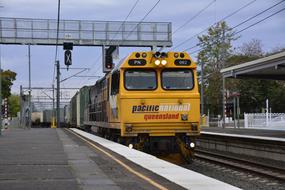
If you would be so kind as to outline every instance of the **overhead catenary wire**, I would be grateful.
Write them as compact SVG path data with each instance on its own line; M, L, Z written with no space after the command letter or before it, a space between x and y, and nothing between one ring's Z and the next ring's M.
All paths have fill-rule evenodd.
M134 30L131 30L128 34L126 38L127 39L133 31L137 29L137 28L146 18L154 9L159 3L161 0L158 0L153 6L145 15L139 22L139 23L136 24L135 28L132 29Z
M129 17L137 5L140 0L137 0L130 10L128 14L125 18L124 20L115 34L115 36L111 39L110 43L110 45L113 40L117 35L123 26L126 22Z
M233 33L234 35L237 34L241 33L246 30L266 20L281 12L285 10L285 8L283 8L279 10L260 20L242 29L238 31ZM192 54L196 53L202 50L204 48L201 48L192 52L190 53Z
M231 28L234 29L247 22L257 17L271 9L275 7L284 2L285 2L285 0L282 0L277 3L264 10L253 16L234 26L234 27Z
M199 35L203 33L213 26L220 22L221 22L233 16L239 12L252 4L256 1L258 0L253 0L251 1L238 9L229 14L218 21L214 23L198 33L197 33L194 35L188 38L177 45L174 47L170 49L174 50L177 49L179 47L184 44L193 39Z
M238 30L240 31L233 33L236 34L240 33L260 23L264 21L265 20L266 20L271 17L285 10L285 8L282 8L282 9L264 18L246 27L241 30Z
M192 17L185 22L183 24L173 31L172 35L174 35L176 33L192 21L196 18L206 10L213 4L217 1L215 0L214 0L209 3L197 13Z
M127 15L124 20L120 26L112 39L111 38L110 45L112 45L112 42L115 37L116 37L120 30L126 22L129 17L137 5L140 0L137 0L133 5ZM99 63L99 61L102 56L101 53L96 60L95 63L90 70L87 71L88 74L96 65L99 65L96 63ZM90 79L87 78L81 82L80 85ZM97 74L99 70L101 69L100 65L99 64L100 69L97 69L94 73L95 74Z
M129 32L126 38L127 39L131 33L135 30L136 30L136 29L139 25L140 24L145 20L147 16L151 13L158 4L160 1L161 0L158 0L152 7L144 16L138 23L134 29ZM130 9L129 13L125 19L126 21L136 6L137 5L137 1L133 6L131 10ZM101 54L98 58L98 61L102 56ZM99 69L95 71L95 75L99 70Z
M159 3L161 0L158 0L152 7L144 16L141 20L137 23L135 28L133 28L133 30L129 32L125 40L126 40L133 31L136 30L136 29L146 18L154 9ZM127 21L127 19L130 15L134 9L137 4L137 2L136 2L130 11L126 18ZM99 62L99 60L102 56L101 54L97 59ZM94 72L96 73L100 70L98 69Z
M264 9L266 10L261 11L253 16L252 16L247 19L246 19L238 24L232 27L231 30L232 30L242 25L243 24L244 24L253 19L263 14L269 10L275 7L284 2L285 2L285 0L281 0L283 1L280 1L277 3L273 5L268 8ZM184 50L182 51L188 51L197 47L201 44L199 43L191 47ZM238 33L233 33L236 34ZM277 12L276 14L278 14Z

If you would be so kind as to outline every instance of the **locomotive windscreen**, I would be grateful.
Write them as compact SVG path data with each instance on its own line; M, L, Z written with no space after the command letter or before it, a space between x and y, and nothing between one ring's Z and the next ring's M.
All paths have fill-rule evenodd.
M125 88L129 90L153 90L157 88L157 84L156 73L154 70L134 69L130 69L126 71L125 72Z
M162 71L162 85L163 89L169 90L167 89L174 90L189 90L193 89L194 85L193 80L194 82L193 74L192 70L188 69L170 70L167 69Z

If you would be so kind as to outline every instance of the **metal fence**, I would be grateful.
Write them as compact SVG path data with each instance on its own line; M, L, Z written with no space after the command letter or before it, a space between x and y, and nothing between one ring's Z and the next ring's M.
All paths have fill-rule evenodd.
M244 113L244 124L245 128L261 128L278 129L285 130L285 113Z
M67 41L72 42L76 45L93 45L97 46L108 45L131 46L172 46L172 41L171 22L132 22L110 21L92 21L70 20L60 20L59 27L59 39L58 43L62 44ZM57 20L53 19L39 19L17 18L0 18L0 43L7 44L31 44L54 45L56 44L57 32Z

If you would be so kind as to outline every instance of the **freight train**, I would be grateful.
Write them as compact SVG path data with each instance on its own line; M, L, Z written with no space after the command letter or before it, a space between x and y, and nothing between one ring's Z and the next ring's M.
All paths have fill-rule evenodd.
M186 52L153 52L134 52L120 62L114 69L99 80L92 86L85 86L78 91L71 100L69 108L66 112L70 111L69 119L65 121L72 126L94 131L104 137L147 152L172 152L179 151L187 159L192 159L195 147L195 139L200 133L200 96L198 88L196 65Z
M51 109L47 109L45 110L36 112L32 112L31 116L32 126L33 127L51 127L52 123L53 114L53 110ZM66 120L64 120L66 114L65 109L61 108L60 109L60 120L61 126L66 126ZM55 114L56 117L57 110L55 110L54 115Z

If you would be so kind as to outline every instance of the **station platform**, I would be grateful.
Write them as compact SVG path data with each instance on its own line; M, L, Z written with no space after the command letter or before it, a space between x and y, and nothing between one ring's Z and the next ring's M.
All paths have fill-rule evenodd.
M68 130L64 129L36 128L29 129L9 128L2 132L0 139L0 190L33 189L71 190L74 189L106 189L110 190L125 189L200 189L239 189L230 185L164 161L155 157L107 140L76 129ZM93 144L87 143L81 138L91 139Z
M285 142L285 130L279 130L261 129L243 128L230 128L212 127L202 127L201 130L201 134L212 134L229 135L234 135L251 137L256 138L260 137L260 138L264 139L268 138L269 139L284 140Z

